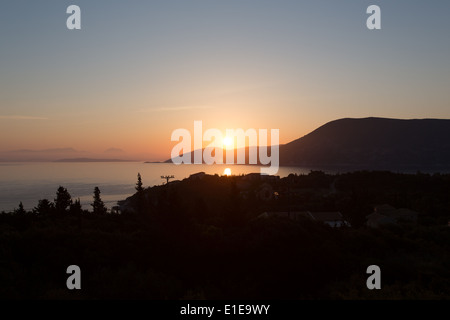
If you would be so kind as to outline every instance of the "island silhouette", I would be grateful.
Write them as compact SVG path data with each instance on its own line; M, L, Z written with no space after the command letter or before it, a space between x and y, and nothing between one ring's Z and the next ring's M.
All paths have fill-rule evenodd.
M357 119L347 118L335 120L327 123L301 138L279 146L280 160L280 166L298 166L318 168L330 168L348 170L364 169L371 170L376 169L380 170L407 171L421 170L426 171L450 171L450 120L444 119L414 119L410 120L368 117ZM245 163L249 164L249 153L255 150L258 155L258 146L245 147ZM194 161L194 151L189 154L192 164ZM222 163L226 163L225 150ZM164 163L172 163L172 159L167 159ZM238 150L234 150L235 156L235 164Z

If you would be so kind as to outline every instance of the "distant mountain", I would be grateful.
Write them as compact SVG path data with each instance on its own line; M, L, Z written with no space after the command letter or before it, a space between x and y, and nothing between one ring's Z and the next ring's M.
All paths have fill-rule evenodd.
M104 159L86 158L73 158L71 159L62 159L54 161L56 162L131 162L132 160L113 159Z
M46 161L55 162L112 162L135 161L136 158L126 154L124 150L116 148L110 148L102 152L82 151L69 147L64 148L38 149L23 149L7 151L0 151L0 162L15 162L19 161L21 162L25 161L34 162Z
M53 161L59 159L65 158L84 157L90 156L89 152L84 151L80 151L70 147L66 147L64 148L59 148L43 149L39 150L35 149L23 149L8 151L0 151L0 158L4 161Z
M280 145L280 166L301 166L315 168L341 168L399 170L408 169L412 170L443 169L450 170L450 120L431 119L407 120L380 118L368 118L356 119L346 118L329 122L303 137L284 145ZM246 159L248 162L248 148L246 148ZM166 162L173 162L169 158ZM190 157L193 161L193 153Z
M29 149L25 149L15 150L11 152L18 153L77 153L82 151L78 151L72 148L54 148L52 149L35 150Z
M124 150L117 148L111 147L113 148L110 148L104 151L104 153L109 154L124 154L125 152Z
M330 166L356 166L377 169L409 168L414 169L446 167L450 167L450 120L429 119L415 120L406 120L379 118L352 119L348 118L332 121L322 126L305 136L280 147L280 160L282 165L325 167Z

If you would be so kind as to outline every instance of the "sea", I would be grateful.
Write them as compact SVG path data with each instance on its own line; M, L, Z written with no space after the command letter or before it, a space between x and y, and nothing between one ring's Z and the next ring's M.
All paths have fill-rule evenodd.
M68 163L60 162L15 162L13 163L0 163L0 211L10 212L17 208L22 201L25 210L31 210L36 207L40 199L46 199L53 201L56 195L56 191L59 186L65 187L74 199L80 199L83 209L92 210L90 204L93 200L93 192L95 187L99 187L102 200L109 209L117 204L118 200L123 200L135 193L135 187L137 180L137 174L140 173L144 187L149 187L162 184L167 181L160 176L175 176L171 181L184 179L195 173L202 172L213 174L223 175L226 168L230 168L232 176L260 172L260 167L251 165L208 165L204 164L198 165L177 165L165 163L125 162L72 162ZM311 169L298 167L280 167L277 175L281 177L287 176L291 173L304 174L309 173Z

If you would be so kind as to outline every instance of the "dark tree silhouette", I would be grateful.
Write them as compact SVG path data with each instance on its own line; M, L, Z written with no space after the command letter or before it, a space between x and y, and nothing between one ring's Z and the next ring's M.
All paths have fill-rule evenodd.
M105 214L107 210L105 206L103 201L101 200L100 193L100 189L97 187L95 187L94 192L94 197L93 195L94 200L92 204L91 205L93 208L93 212L96 214Z
M73 216L77 217L78 227L79 230L81 230L82 226L82 214L83 212L81 204L79 197L70 207L70 212Z
M136 184L136 187L135 188L137 192L142 192L144 190L142 181L140 173L138 173L138 180Z
M450 246L448 222L450 218L450 175L416 175L361 171L336 175L306 174L277 179L259 179L205 175L202 179L184 179L178 183L145 188L143 193L136 193L120 206L131 214L61 215L57 218L28 214L0 214L0 260L8 262L0 264L0 299L22 298L27 299L142 299L153 300L210 299L275 300L313 299L317 300L450 299ZM418 211L418 221L405 221L375 228L366 227L332 228L305 217L260 215L264 212L287 212L339 210L344 216L363 219L378 203ZM60 290L65 280L64 270L72 261L79 262L87 271L89 288L74 295ZM389 270L383 274L383 290L367 290L365 270L372 260ZM277 200L261 201L258 196L262 185L270 184L280 194ZM140 194L145 201L141 216L135 215ZM50 202L41 200L37 208L51 206ZM71 209L78 207L75 197ZM275 272L281 265L283 272ZM424 256L428 263L422 263Z
M72 204L72 201L71 196L65 187L60 186L57 191L56 197L54 201L55 201L55 206L57 213L62 213L66 212L67 208Z
M239 189L238 189L236 184L236 180L232 179L230 186L230 190L229 199L227 206L228 213L227 214L227 222L231 225L235 225L242 222L243 214L242 216L241 207L241 201L239 195Z
M137 210L138 214L142 214L145 210L145 203L144 190L142 180L140 173L138 173L138 180L135 188L137 192Z
M41 199L43 200L39 200L37 207L34 208L33 211L35 214L40 215L47 215L51 214L54 210L55 208L53 202L51 202L47 199Z
M22 202L19 203L19 208L15 210L15 213L18 214L25 214L26 212L23 206Z
M81 203L79 198L77 199L76 199L74 203L70 205L70 213L76 215L81 214L82 212L82 208Z

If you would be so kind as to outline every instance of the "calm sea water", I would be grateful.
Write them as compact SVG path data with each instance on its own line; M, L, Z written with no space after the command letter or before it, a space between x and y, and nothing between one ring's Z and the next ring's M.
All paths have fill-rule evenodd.
M165 175L174 175L176 180L181 180L194 173L203 171L209 174L217 174L222 175L226 168L230 168L234 175L244 174L261 171L258 166L233 165L182 165L178 166L171 164L132 162L84 163L0 163L0 211L10 211L17 207L21 200L26 210L30 210L36 206L39 199L46 198L53 201L55 197L57 188L61 185L67 188L73 198L80 198L83 208L91 210L92 197L95 186L100 187L102 199L109 209L119 200L123 200L133 194L138 172L140 173L145 187L159 185L165 182L160 176ZM281 167L277 175L284 177L291 173L309 173L309 169L294 167Z

